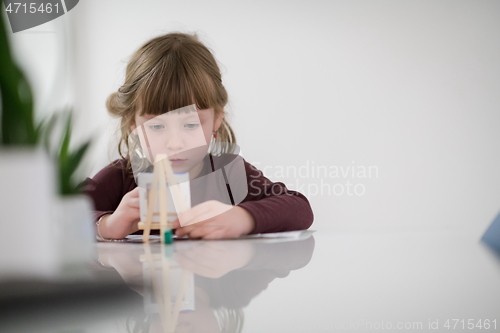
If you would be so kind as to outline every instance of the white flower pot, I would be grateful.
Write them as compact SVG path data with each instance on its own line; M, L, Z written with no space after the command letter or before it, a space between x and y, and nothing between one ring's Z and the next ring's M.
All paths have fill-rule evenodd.
M52 162L41 148L8 148L0 147L0 280L21 277L54 277L60 269L59 250L53 236L52 210L53 200L55 196L55 168Z
M92 210L93 212L93 204L90 198L85 195L81 194L79 195L57 196L54 208L54 233L55 237L59 242L61 257L63 268L66 274L71 274L71 270L75 272L87 262L92 260L95 241L95 236Z
M54 163L41 148L33 149L12 149L0 148L0 281L16 278L44 278L57 279L76 276L82 272L86 262L92 259L95 240L92 215L93 205L90 199L84 195L61 196L56 194L57 182Z

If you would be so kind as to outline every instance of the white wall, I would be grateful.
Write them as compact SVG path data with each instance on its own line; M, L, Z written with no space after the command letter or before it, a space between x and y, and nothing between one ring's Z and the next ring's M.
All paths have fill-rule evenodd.
M223 66L223 81L230 93L232 121L245 158L263 168L271 179L293 185L308 193L316 217L313 228L324 230L412 230L428 228L485 228L500 209L500 35L500 1L242 1L84 0L68 14L74 24L75 84L75 100L79 118L77 133L80 138L99 132L99 143L92 156L91 175L117 156L108 156L108 143L115 128L105 109L105 99L123 83L124 69L129 56L143 43L156 35L174 30L198 32ZM281 178L280 167L302 169L309 163L310 174L312 165L327 167L377 167L378 173L369 178L293 177ZM338 194L347 181L357 185L359 195L314 194L315 187L324 183L323 191L334 186Z

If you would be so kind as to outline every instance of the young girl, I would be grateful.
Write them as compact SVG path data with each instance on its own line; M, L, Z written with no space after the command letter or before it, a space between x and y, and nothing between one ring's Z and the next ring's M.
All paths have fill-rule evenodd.
M121 157L96 174L93 179L86 178L85 193L91 196L95 204L96 232L99 239L120 239L138 231L139 213L139 198L133 163L134 148L131 138L143 144L147 140L147 149L142 150L143 155L162 153L166 155L175 172L188 172L192 183L217 173L223 175L229 194L229 200L219 199L205 182L204 190L191 186L191 195L198 198L192 202L192 208L181 214L181 219L174 221L175 235L193 238L211 239L237 237L246 234L307 229L312 224L313 214L308 201L302 194L287 189L283 183L273 183L257 169L242 159L237 153L236 139L233 131L226 119L224 108L228 100L227 93L222 83L220 70L213 55L195 36L181 33L171 33L152 39L135 52L127 66L125 83L107 99L107 108L111 115L121 118L121 138L118 148ZM141 156L150 167L154 160L154 155L150 157Z

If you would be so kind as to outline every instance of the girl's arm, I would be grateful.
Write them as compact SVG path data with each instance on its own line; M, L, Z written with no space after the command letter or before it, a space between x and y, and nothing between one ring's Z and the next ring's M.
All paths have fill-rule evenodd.
M274 183L264 176L262 172L254 166L245 161L245 169L247 177L248 187L248 194L243 202L238 205L248 211L253 217L255 224L254 228L251 233L261 233L300 230L306 229L310 227L314 219L312 210L308 200L304 195L299 192L287 189L284 183L278 182Z
M216 171L223 167L230 186L231 196L235 206L214 200L207 201L197 205L180 215L180 221L174 222L174 228L177 228L176 235L207 239L236 237L247 234L288 231L306 229L312 224L313 214L307 199L299 192L288 190L283 183L273 183L262 174L257 168L246 162L239 156L235 158L230 156L230 161L226 158L219 157L214 162Z
M137 230L137 224L139 213L137 191L133 191L136 187L135 179L126 171L126 160L122 160L115 161L98 172L92 179L88 178L84 181L84 193L92 198L94 205L94 218L97 222L100 218L99 226L96 226L96 234L100 235L104 238L122 238L131 233Z

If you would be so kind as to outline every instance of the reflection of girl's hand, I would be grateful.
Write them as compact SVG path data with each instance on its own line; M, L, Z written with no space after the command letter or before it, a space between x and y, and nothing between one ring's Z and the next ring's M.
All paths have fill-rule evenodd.
M142 247L134 246L130 246L131 244L107 243L100 243L97 247L99 261L105 266L114 268L128 285L142 285L143 275L142 268L142 264L140 261L140 256L144 251Z
M174 255L173 259L180 264L182 268L186 269L198 275L211 278L218 278L233 270L243 267L252 259L254 252L252 243L247 241L219 241L217 242L204 242L197 246L184 250L177 251Z
M188 236L192 238L212 239L231 238L238 237L250 233L254 227L254 221L252 215L247 211L241 207L228 205L215 200L207 201L195 206L179 215L179 219L174 222L173 228L177 228L176 233L177 237Z

